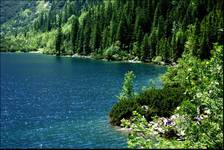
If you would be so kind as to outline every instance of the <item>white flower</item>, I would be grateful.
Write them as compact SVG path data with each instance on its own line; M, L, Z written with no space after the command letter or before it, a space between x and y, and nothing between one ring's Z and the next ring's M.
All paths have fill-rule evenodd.
M156 123L152 121L149 121L149 124L153 124L152 125Z
M210 109L207 109L203 112L208 115L208 114L212 114L211 113Z
M174 120L178 117L176 115L172 115L170 118L172 120Z
M164 133L164 130L161 128L157 127L156 126L155 131L158 131L160 133Z

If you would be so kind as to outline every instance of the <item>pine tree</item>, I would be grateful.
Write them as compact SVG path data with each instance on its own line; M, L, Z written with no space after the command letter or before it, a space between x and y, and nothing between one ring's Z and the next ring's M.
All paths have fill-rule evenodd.
M49 10L47 17L47 22L46 20L47 24L47 31L50 31L51 29L51 14Z
M129 35L128 33L128 29L126 17L125 17L123 14L119 23L116 35L116 40L120 41L121 43L122 48L123 50L128 43L128 39L127 41L128 38L127 35Z
M118 97L118 98L120 101L125 100L127 100L133 97L134 95L134 88L133 90L135 76L133 72L134 71L130 71L125 74L123 83L122 90L119 96Z
M78 54L81 54L82 50L83 52L83 47L84 35L83 30L83 26L82 24L79 28L78 33L78 39L77 40L78 46L77 50Z
M164 20L163 16L160 16L158 20L158 26L157 24L158 30L158 34L157 35L159 39L163 36L164 32L164 28L165 24L164 26Z
M83 41L84 39L83 44L83 52L81 52L85 55L88 55L90 52L90 34L89 34L91 31L90 27L87 25L85 25L84 28L84 37Z
M61 53L62 37L62 34L61 27L58 27L56 37L55 45L55 49L57 53L57 55L60 55Z
M61 22L62 21L61 16L62 16L60 12L59 15L57 17L57 24L58 24L56 36L55 41L55 48L57 55L61 55L61 50L62 42L62 38L63 34L62 36Z
M152 58L157 55L156 52L156 47L158 40L157 32L158 32L157 28L155 26L152 30L152 31L149 37L149 45L151 54L151 58Z
M112 20L110 21L109 30L109 44L112 45L115 41L116 28L114 20Z
M74 16L71 17L73 17L72 20L71 35L70 34L71 38L71 41L73 53L75 53L76 48L77 38L78 35L76 34L78 34L79 24L78 18Z
M109 32L107 28L105 28L102 34L102 42L101 46L102 44L101 49L104 49L108 47L109 45Z
M63 23L67 23L66 22L69 16L67 15L69 15L68 12L68 6L67 1L64 6L63 12L63 16L62 21Z
M42 32L43 31L44 21L44 13L42 13L44 12L40 13L39 20L39 28Z
M149 35L145 34L141 45L141 54L139 55L141 55L140 59L144 61L146 61L147 57L148 59L149 53L149 45L148 40L149 42L148 37L148 36Z
M98 50L100 47L100 38L101 40L100 34L99 23L97 23L99 22L95 23L91 32L90 46L93 51Z

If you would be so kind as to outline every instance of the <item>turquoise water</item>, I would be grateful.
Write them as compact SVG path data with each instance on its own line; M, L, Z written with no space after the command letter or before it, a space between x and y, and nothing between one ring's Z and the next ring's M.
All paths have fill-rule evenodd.
M1 148L127 148L127 136L115 130L109 123L108 114L113 104L117 101L116 96L119 92L121 88L124 74L129 70L133 70L136 76L135 85L135 90L138 91L143 86L148 84L149 79L155 80L157 85L160 86L159 76L165 72L166 68L162 67L144 64L137 64L113 62L107 62L95 60L78 58L69 58L23 53L19 54L13 53L1 53L1 130Z

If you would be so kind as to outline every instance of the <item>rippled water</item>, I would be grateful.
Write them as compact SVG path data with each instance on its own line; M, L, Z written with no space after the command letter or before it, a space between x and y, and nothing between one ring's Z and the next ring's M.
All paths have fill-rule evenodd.
M124 74L129 70L133 70L136 76L135 85L135 90L139 90L143 85L147 85L149 79L154 79L159 86L158 76L164 72L166 68L143 64L136 64L112 62L107 62L88 59L59 57L36 54L29 54L1 53L1 132L1 148L127 148L127 136L117 131L109 125L109 121L108 114L113 104L117 101L116 96L119 92L121 88Z

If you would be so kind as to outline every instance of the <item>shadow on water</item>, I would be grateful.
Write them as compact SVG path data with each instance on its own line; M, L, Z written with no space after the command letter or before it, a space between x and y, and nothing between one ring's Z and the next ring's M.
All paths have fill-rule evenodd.
M62 59L64 59L60 56L55 56L55 61L58 62L62 62Z

